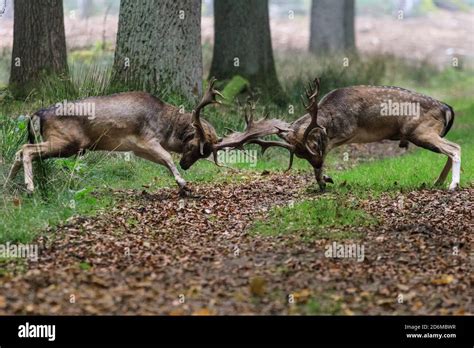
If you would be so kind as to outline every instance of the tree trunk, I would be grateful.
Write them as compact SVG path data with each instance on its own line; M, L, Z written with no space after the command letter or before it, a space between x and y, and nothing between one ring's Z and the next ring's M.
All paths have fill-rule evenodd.
M190 1L186 0L168 1L150 0L145 1L127 0L121 0L119 22L117 37L112 84L121 88L146 90L151 93L159 95L166 92L178 93L194 101L200 96L202 89L202 75L201 22L201 0Z
M17 97L27 95L43 74L67 74L68 72L62 0L14 0L14 36L10 80L10 86L13 93Z
M354 6L354 0L312 0L311 18L310 39L310 52L321 56L337 54L352 54L355 49L354 17L355 13Z
M248 79L252 86L260 88L264 94L281 99L283 94L277 78L273 57L267 0L215 0L214 7L214 20L215 34L212 64L210 71L210 76L214 76L219 79L230 79L236 74Z

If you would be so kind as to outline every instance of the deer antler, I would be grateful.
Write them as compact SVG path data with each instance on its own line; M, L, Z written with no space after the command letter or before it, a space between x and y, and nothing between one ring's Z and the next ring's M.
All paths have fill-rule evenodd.
M201 141L200 144L200 151L203 155L203 148L206 141L206 137L203 126L200 119L200 113L202 109L206 106L210 104L221 104L221 102L216 100L216 95L220 96L220 97L224 98L224 96L218 91L214 89L214 85L217 80L213 76L209 81L209 85L200 102L192 112L192 123L195 128L198 135Z
M314 129L320 127L317 123L318 107L318 103L317 99L320 91L320 78L315 78L312 84L310 82L308 88L305 89L305 95L308 100L308 104L306 105L303 97L302 96L303 105L309 113L311 117L310 123L305 130L303 137L303 143L305 144L306 148L311 154L316 155L310 148L307 143L307 139L310 132Z
M253 112L255 108L254 104L249 103L244 112L244 116L246 124L246 129L242 132L234 132L226 136L218 143L213 146L216 151L226 148L241 148L246 143L268 135L277 134L283 131L289 131L287 122L277 119L270 119L266 118L255 121L254 118Z
M257 139L247 142L250 143L257 144L261 146L262 148L262 155L269 147L276 146L282 147L288 149L290 153L290 156L289 165L285 172L289 171L292 167L294 156L294 154L295 146L287 143L286 142L274 141L268 141Z
M217 158L217 152L222 149L227 148L235 149L236 148L242 148L245 143L253 143L262 146L264 152L269 146L278 146L286 148L291 152L291 156L293 156L294 146L284 142L259 140L259 138L269 135L276 134L287 131L289 126L287 122L277 119L268 119L268 115L264 118L257 121L254 118L255 104L249 102L244 110L244 116L246 127L243 132L233 132L222 139L219 143L215 144L213 148L214 158Z

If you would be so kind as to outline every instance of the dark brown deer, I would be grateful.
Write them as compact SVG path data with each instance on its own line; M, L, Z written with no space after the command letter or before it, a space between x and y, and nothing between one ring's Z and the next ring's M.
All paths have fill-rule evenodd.
M202 109L207 105L217 102L216 95L223 96L213 88L216 79L211 79L208 89L200 102L191 113L180 112L179 108L165 103L145 92L129 92L100 97L93 97L53 106L39 111L29 118L28 128L30 143L23 145L16 155L15 161L5 183L14 178L23 163L27 192L34 192L32 161L38 158L67 157L89 150L120 151L131 151L136 155L167 167L174 177L183 196L190 192L175 165L169 152L183 153L179 164L185 171L199 159L206 158L212 153L216 154L214 146L219 140L212 125L200 117ZM41 138L40 142L34 143L36 138Z
M320 190L324 191L327 182L333 182L330 177L323 175L323 166L326 155L330 150L343 144L376 142L385 139L400 141L400 147L407 147L409 142L426 149L447 155L448 159L435 184L442 185L452 167L453 173L449 189L453 190L460 184L461 150L460 146L443 138L451 128L454 120L454 111L450 106L427 96L398 87L380 86L356 86L337 89L330 92L318 103L320 80L316 78L306 91L306 96L309 102L305 107L309 113L291 123L267 118L255 121L246 117L247 125L245 131L232 133L217 146L235 148L241 147L246 143L255 143L261 145L264 151L271 146L280 146L290 150L290 170L294 155L307 160L312 165ZM258 138L275 133L285 141L266 141Z

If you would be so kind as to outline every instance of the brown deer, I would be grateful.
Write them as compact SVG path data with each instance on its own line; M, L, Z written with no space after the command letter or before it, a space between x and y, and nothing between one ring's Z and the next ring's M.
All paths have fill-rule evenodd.
M293 155L307 160L313 166L316 179L321 191L325 191L326 182L333 182L330 177L323 175L323 166L326 155L330 150L343 144L376 142L385 139L400 141L400 147L407 147L409 142L426 149L447 155L448 159L435 184L442 185L452 167L453 173L449 189L454 190L460 184L461 150L460 146L443 138L451 128L454 120L454 112L451 106L424 95L398 87L382 86L356 86L337 89L330 92L318 103L320 81L317 77L306 91L306 96L309 102L305 107L308 113L292 123L266 118L256 121L246 116L246 128L244 132L233 132L218 145L221 147L240 148L246 143L255 143L261 145L264 151L271 146L280 146L290 150L290 170L293 160ZM285 141L266 141L258 138L275 133Z
M128 92L100 97L93 97L53 106L36 112L29 118L28 129L30 143L22 146L21 150L17 152L14 163L5 183L14 178L23 163L25 183L28 192L34 192L32 161L38 158L67 157L89 150L122 151L131 151L136 155L167 167L174 177L183 196L190 192L175 165L169 152L183 153L179 164L185 171L199 159L206 158L212 153L217 154L213 147L220 141L212 125L200 117L202 109L207 105L218 102L215 95L223 96L213 88L216 79L212 79L201 101L191 113L182 113L179 108L165 103L145 92ZM35 143L36 138L41 138L41 142Z

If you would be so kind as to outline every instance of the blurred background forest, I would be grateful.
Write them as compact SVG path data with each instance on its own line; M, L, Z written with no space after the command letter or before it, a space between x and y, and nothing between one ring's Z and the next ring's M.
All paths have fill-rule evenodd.
M458 66L473 67L474 28L473 17L474 0L396 0L392 1L370 0L357 0L354 5L355 13L344 14L345 17L355 15L354 26L355 47L358 54L364 57L386 55L404 59L416 66L426 67L426 63L438 70L451 66L454 57L459 62ZM86 73L83 66L87 64L89 73L98 69L110 70L113 64L119 18L120 0L64 0L63 5L65 32L69 66L73 77L83 78ZM312 9L318 1L305 0L270 0L268 4L269 21L271 30L271 41L277 67L276 71L281 85L289 91L294 85L293 81L303 76L308 80L313 76L308 73L325 64L309 54L310 50L320 56L334 53L310 45L311 30L314 36L324 36L326 33L310 28ZM10 76L11 58L13 43L13 0L7 0L5 12L0 19L0 87L6 87ZM212 0L202 1L201 36L203 55L204 77L208 76L212 60L212 49L214 41L214 9ZM368 74L374 82L379 82L377 74L384 74L378 65L378 70L362 71L358 69L361 76L353 82L363 81ZM342 20L325 23L329 30L342 24ZM332 57L332 65L341 65L341 57ZM319 1L329 11L334 11L329 2ZM420 71L418 76L413 77L422 80L427 77ZM292 66L295 59L303 63ZM322 13L323 21L328 14ZM254 33L256 37L263 33Z

